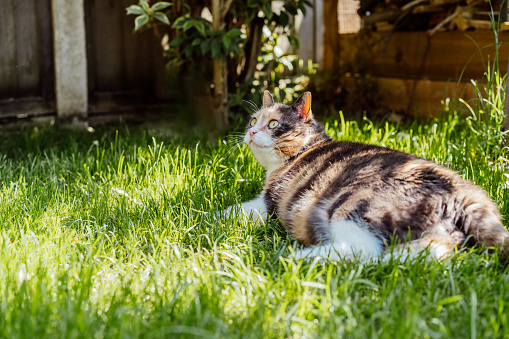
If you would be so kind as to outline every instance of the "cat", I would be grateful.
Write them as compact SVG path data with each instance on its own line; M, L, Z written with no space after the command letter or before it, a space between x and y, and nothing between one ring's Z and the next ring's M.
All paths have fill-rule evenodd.
M448 257L458 249L475 245L499 248L505 257L509 252L509 233L503 226L497 205L489 199L483 190L449 169L413 155L383 147L346 141L336 141L327 135L323 126L314 119L311 108L311 92L306 92L291 106L275 103L270 92L265 91L261 108L253 114L246 130L244 140L261 166L267 170L263 191L258 198L241 205L241 212L262 220L272 216L280 219L291 236L305 246L292 255L297 259L319 257L335 260L369 260L378 258L389 251L397 252L405 258L426 250L434 259ZM229 215L240 210L233 206L225 211Z

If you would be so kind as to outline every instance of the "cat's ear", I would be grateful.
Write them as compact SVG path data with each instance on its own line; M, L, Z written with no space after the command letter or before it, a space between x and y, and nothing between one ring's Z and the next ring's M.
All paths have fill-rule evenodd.
M267 106L270 105L274 103L274 100L272 96L268 90L266 90L264 91L263 100L263 106Z
M312 117L311 110L311 94L310 92L306 92L300 96L295 102L292 106L293 110L298 114L300 119L305 122L305 121L310 120L308 119Z

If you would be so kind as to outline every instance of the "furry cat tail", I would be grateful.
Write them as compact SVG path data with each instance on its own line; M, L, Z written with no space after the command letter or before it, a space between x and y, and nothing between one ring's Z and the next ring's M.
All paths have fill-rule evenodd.
M462 191L457 197L463 201L458 201L461 207L459 212L455 221L456 227L463 231L467 237L470 236L478 246L484 246L487 248L494 247L499 249L504 258L509 258L509 231L501 224L501 217L497 207L492 201L485 199L485 193L475 187L471 187L475 189ZM467 238L467 244L473 244Z

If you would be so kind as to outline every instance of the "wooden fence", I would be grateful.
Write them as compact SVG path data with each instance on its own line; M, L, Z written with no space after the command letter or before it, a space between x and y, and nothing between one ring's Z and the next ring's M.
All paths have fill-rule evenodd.
M339 50L334 58L335 62L340 62L346 69L362 68L362 72L367 73L376 79L379 85L382 105L398 111L417 112L422 115L434 115L443 107L442 101L448 98L453 101L459 98L469 101L476 98L475 86L470 81L486 81L485 72L495 63L495 38L492 31L459 32L455 31L437 33L429 38L427 32L396 32L387 40L385 34L360 35L356 34L339 35ZM503 75L507 73L509 50L509 44L501 44L498 53L499 72ZM509 41L509 32L500 32L498 36L501 41Z
M494 32L488 29L462 32L458 31L439 32L431 36L426 32L399 32L395 31L375 32L369 29L356 33L342 34L341 23L338 29L326 29L324 40L331 42L324 47L323 64L326 70L333 70L341 76L369 76L377 82L380 90L381 105L399 111L405 111L428 116L435 114L443 108L442 102L448 98L452 101L458 98L472 100L476 98L476 92L471 80L482 81L490 64L491 68L496 59L495 46L496 42ZM509 52L509 31L497 32L500 45L498 56L499 71L503 75L507 73ZM331 7L323 12L324 22L352 21L351 14L347 18L343 12L335 10L348 0L323 0Z
M54 112L54 84L53 51L51 21L51 5L50 0L0 0L0 117L11 116L24 116L35 113L42 114Z
M85 4L85 18L87 37L89 104L91 113L107 112L113 110L123 110L155 103L168 98L171 93L166 84L165 64L160 43L161 37L156 36L152 30L133 34L133 23L134 17L126 15L125 8L132 4L134 0L88 0Z
M86 56L88 87L88 112L92 114L112 112L142 110L168 99L171 94L165 72L165 62L160 44L161 38L156 36L152 31L134 33L133 17L126 15L125 8L135 2L134 0L85 0L83 9L86 32ZM56 114L55 96L55 63L53 47L53 36L51 0L0 0L0 119L7 118Z
M312 0L314 6L302 21L299 33L301 40L303 57L311 57L325 69L335 69L345 73L349 72L345 65L360 64L367 65L364 70L379 81L383 104L397 110L417 109L425 113L436 111L447 93L451 97L462 96L467 99L475 95L469 79L481 79L485 71L483 61L494 60L493 33L489 31L467 32L483 49L479 54L476 45L462 32L439 32L428 40L425 33L404 33L396 32L386 41L382 34L370 33L360 36L356 34L339 34L342 20L346 20L338 10L338 0ZM86 48L82 60L86 59L86 72L81 76L88 80L88 87L84 89L84 96L88 96L88 113L95 114L111 112L142 111L166 101L172 96L162 54L161 39L152 32L133 33L133 17L126 16L125 9L136 0L59 0L66 6L81 6L86 35ZM59 93L55 93L56 73L54 43L55 29L66 30L67 27L53 27L55 6L50 5L57 0L0 0L0 118L22 117L57 113ZM500 56L501 73L507 72L508 45L502 45ZM500 32L499 39L503 42L509 41L509 32ZM459 86L455 85L461 74L463 82ZM349 8L350 22L355 13Z

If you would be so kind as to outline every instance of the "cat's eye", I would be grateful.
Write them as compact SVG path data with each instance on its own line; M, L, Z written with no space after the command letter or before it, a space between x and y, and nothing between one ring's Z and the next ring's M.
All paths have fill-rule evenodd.
M250 127L252 127L256 125L257 121L257 120L256 118L252 118L249 124Z
M269 128L271 128L272 129L277 127L279 123L277 122L279 121L273 120L269 122Z

